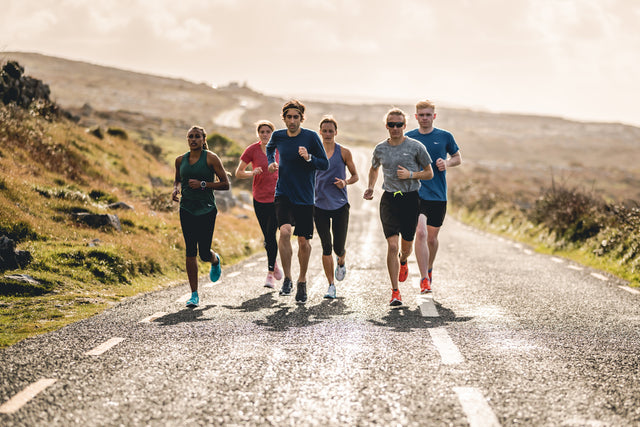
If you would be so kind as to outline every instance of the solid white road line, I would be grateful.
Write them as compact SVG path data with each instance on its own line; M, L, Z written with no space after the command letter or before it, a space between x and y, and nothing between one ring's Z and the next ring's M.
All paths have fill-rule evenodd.
M7 414L11 414L17 411L37 395L44 390L56 382L56 379L41 379L31 384L11 398L11 399L0 406L0 413Z
M603 275L598 273L592 272L593 273L589 273L594 277L597 278L603 281L608 281L608 279L607 277Z
M500 426L499 421L480 390L473 387L454 387L453 389L456 393L463 409L467 417L467 421L471 427L495 427Z
M107 351L124 340L126 338L114 337L103 343L91 350L85 353L85 355L96 356L100 355Z
M439 317L439 314L433 300L433 294L426 294L424 295L419 295L417 298L422 317Z
M635 294L640 294L640 290L636 289L627 286L623 286L621 285L618 287L630 293Z
M165 314L169 314L166 312L157 312L141 320L139 323L150 323L161 317L167 315Z
M462 355L457 347L451 339L447 331L444 327L438 327L429 329L432 340L441 357L442 363L445 364L458 364L464 361Z

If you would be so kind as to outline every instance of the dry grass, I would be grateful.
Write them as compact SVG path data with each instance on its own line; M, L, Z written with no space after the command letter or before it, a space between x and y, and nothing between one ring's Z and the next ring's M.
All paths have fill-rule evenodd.
M95 313L125 297L161 288L187 279L184 270L184 247L178 219L177 206L169 201L174 172L172 166L155 158L145 151L140 140L106 134L102 140L68 121L48 121L16 108L0 106L0 212L0 234L6 234L18 242L17 249L31 251L34 260L25 268L4 273L29 275L39 281L41 285L29 286L3 277L0 281L0 346L8 345L34 334L51 330ZM232 263L262 247L255 237L261 234L252 212L234 211L219 214L213 246L223 254L225 263ZM105 229L94 229L77 222L72 214L77 212L110 213L118 215L123 228L121 232ZM109 211L105 204L120 200L134 207L130 210Z

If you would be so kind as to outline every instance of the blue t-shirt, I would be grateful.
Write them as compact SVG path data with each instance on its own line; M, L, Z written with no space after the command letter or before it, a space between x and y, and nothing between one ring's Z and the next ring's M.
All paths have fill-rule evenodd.
M313 205L315 198L315 180L316 170L327 170L329 163L323 145L317 133L301 127L300 133L294 137L287 136L287 129L280 129L273 132L266 148L268 164L275 162L276 148L279 154L279 170L275 193L276 197L282 195L288 197L291 203L301 205ZM309 163L297 153L300 146L304 146L312 157Z
M434 128L429 134L421 134L418 129L411 130L405 134L406 136L420 141L426 148L432 160L432 166L434 177L430 180L420 180L421 186L419 192L420 198L424 200L443 201L447 201L447 192L446 171L439 171L435 164L438 158L447 159L447 154L452 155L458 152L459 149L452 134L445 130Z

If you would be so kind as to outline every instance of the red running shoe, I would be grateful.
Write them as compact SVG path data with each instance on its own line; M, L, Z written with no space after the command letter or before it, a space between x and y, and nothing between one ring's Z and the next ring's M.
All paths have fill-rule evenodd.
M408 262L405 262L403 265L401 262L400 266L399 275L399 279L398 277L399 282L405 282L408 276Z
M420 288L421 294L424 294L432 292L430 284L432 283L428 277L424 277L423 279L422 277L420 284Z
M394 290L392 290L392 295L390 303L390 306L398 306L402 305L402 301L401 296L398 289Z

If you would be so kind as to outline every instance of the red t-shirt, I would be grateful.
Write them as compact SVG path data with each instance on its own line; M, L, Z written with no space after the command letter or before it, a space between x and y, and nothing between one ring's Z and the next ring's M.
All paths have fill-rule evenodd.
M262 173L255 175L253 178L252 188L253 198L260 203L270 203L274 202L274 197L276 184L278 177L278 172L270 173L268 169L267 155L262 152L259 141L247 146L240 159L244 162L251 165L253 169L260 167L262 168ZM279 153L276 151L276 162L279 162Z

